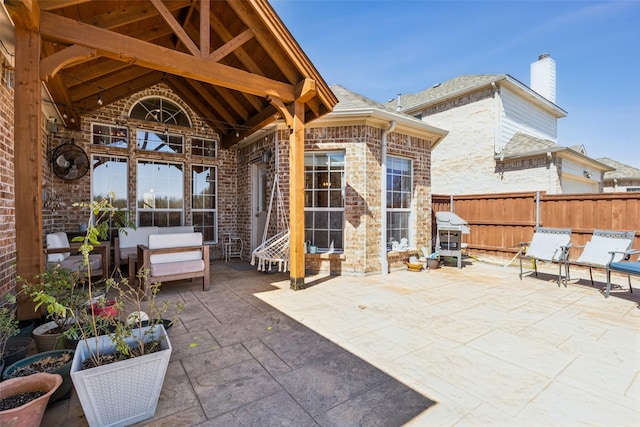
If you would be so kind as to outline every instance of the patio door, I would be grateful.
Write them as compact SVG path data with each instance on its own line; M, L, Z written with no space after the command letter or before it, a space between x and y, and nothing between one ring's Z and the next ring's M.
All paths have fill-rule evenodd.
M267 215L269 192L267 185L267 181L266 164L260 162L252 165L252 240L251 244L252 250L259 246L262 242L266 221Z

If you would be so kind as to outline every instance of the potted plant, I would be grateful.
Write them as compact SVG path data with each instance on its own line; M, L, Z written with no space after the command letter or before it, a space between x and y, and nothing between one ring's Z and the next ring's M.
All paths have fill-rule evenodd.
M47 312L70 313L75 322L75 330L80 337L71 367L71 378L89 425L128 425L152 417L155 410L171 353L171 344L162 323L162 315L169 307L168 303L156 304L156 297L160 284L151 285L147 301L144 293L120 276L118 282L112 278L107 279L107 285L116 295L115 299L119 315L125 313L125 307L131 307L137 312L146 311L150 313L148 326L142 327L144 316L135 316L127 322L122 321L116 316L100 316L93 310L82 312L76 307L67 307L50 294L39 293L39 301L47 306ZM99 243L98 236L117 211L107 199L79 205L88 207L90 212L86 235L82 237L80 251L84 255L86 269L90 269L88 254ZM93 300L92 282L88 271L87 288L89 301ZM100 335L106 323L114 330L107 335ZM145 285L148 272L140 271L138 277ZM117 387L105 387L104 383L120 385Z
M2 374L2 380L24 377L40 372L42 372L61 375L63 381L59 388L50 396L49 403L53 403L68 396L72 387L72 381L70 375L70 371L74 350L66 349L61 350L52 350L35 354L17 361L12 364L7 366Z
M58 389L62 382L61 376L56 374L42 373L37 373L27 377L10 379L0 383L0 426L25 427L39 426L48 402L52 394Z
M24 357L34 340L29 337L14 336L19 333L18 322L15 318L15 311L13 305L15 302L15 296L11 294L6 294L5 298L6 302L0 306L0 374L6 365L7 366Z
M78 310L87 300L87 292L81 287L82 279L78 272L73 272L58 265L53 265L37 276L34 283L23 281L23 291L32 297L36 305L37 311L43 304L46 308L46 318L50 321L37 327L33 331L33 336L39 352L47 351L64 348L63 334L73 323L70 315ZM69 310L56 310L46 302L54 300L63 307L68 307Z

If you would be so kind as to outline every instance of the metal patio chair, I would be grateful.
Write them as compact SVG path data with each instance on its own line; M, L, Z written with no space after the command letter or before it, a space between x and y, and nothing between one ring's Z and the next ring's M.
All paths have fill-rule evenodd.
M567 255L566 263L566 276L568 281L570 278L570 273L569 269L571 264L589 267L590 278L592 286L594 285L592 270L593 267L604 268L609 264L613 262L618 262L622 260L625 252L631 249L635 233L634 231L620 231L594 230L592 237L584 246L576 246L569 244L567 248L567 254L569 255L572 248L583 248L582 254L575 260L571 261Z
M628 278L630 294L633 290L631 284L631 275L636 275L640 276L640 256L636 262L628 261L623 261L613 262L614 257L619 254L625 258L634 254L640 254L640 250L628 250L630 251L618 252L615 251L611 253L611 261L606 266L607 286L606 284L605 298L609 297L611 286L611 272L613 271L626 274Z
M559 266L558 281L559 286L562 278L562 264L566 258L566 247L568 247L570 242L572 230L563 228L538 227L534 233L532 240L529 242L519 242L520 248L518 254L520 262L520 279L522 280L523 276L532 272L523 272L523 259L532 259L535 274L537 277L537 261L557 262Z

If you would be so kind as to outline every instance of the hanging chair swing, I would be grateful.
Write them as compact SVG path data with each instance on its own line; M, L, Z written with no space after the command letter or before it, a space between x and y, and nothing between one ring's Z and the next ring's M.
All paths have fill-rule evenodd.
M279 184L278 175L278 160L277 125L276 127L276 138L275 142L276 154L275 168L276 172L270 198L262 241L261 245L255 248L252 254L251 261L251 265L257 265L258 271L270 272L274 272L274 266L277 265L277 272L288 272L289 266L290 230L283 199ZM278 232L274 235L268 238L267 237L274 202L274 198L276 202L276 209Z

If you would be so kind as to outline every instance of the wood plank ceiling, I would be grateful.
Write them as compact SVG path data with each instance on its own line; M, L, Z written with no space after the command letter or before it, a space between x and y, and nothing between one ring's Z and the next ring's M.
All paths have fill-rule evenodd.
M308 122L331 111L337 100L321 77L267 2L263 0L236 1L184 0L39 0L39 29L42 39L40 74L60 111L79 116L163 81L197 112L221 137L222 147L229 147L273 120L276 114L281 115L296 100L304 103L304 123ZM23 18L25 0L4 0L15 21Z

